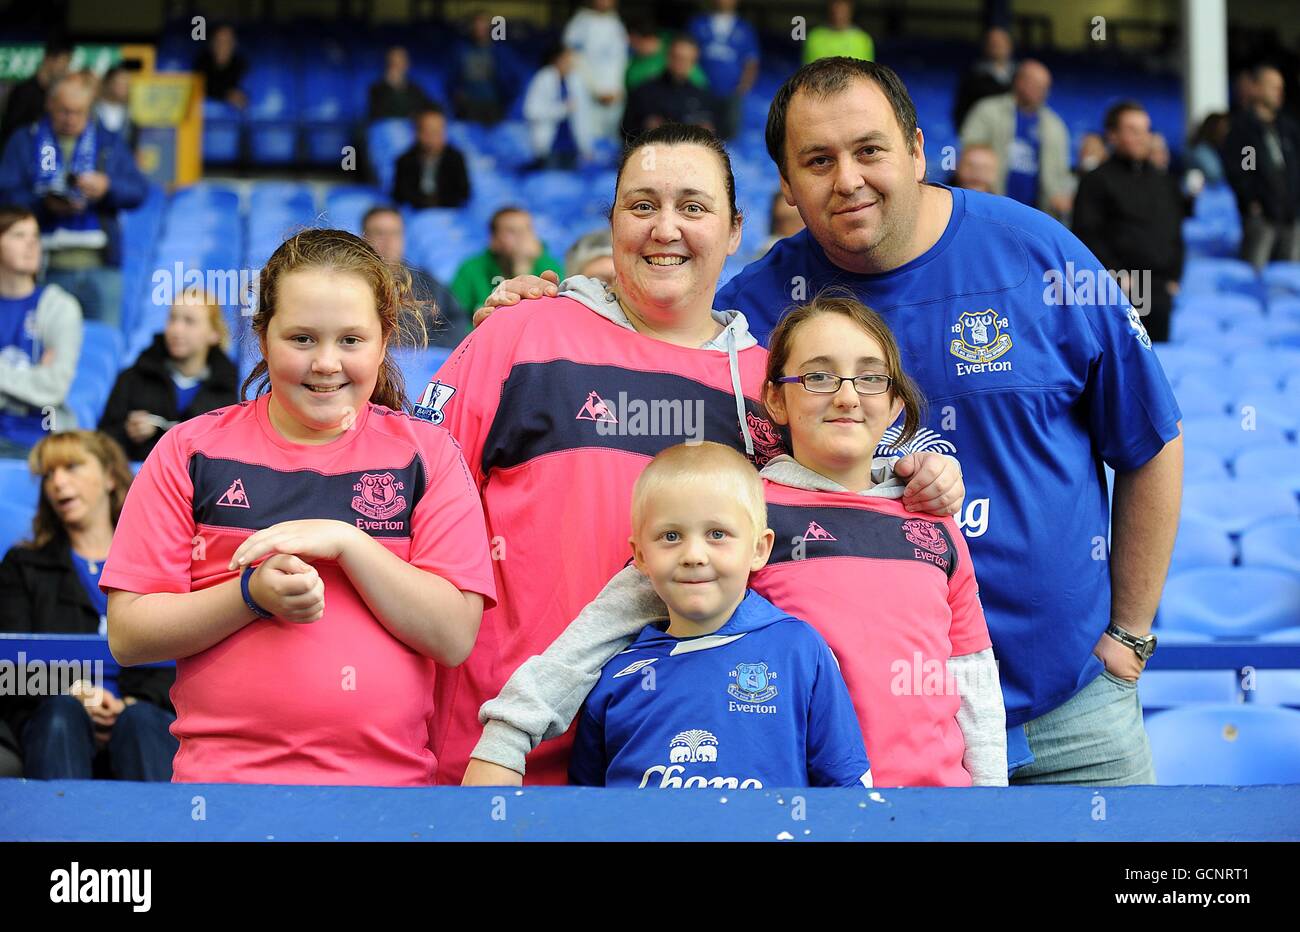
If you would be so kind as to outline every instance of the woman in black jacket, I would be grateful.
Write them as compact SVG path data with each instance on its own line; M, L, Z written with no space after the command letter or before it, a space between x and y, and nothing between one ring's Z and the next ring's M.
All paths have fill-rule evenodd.
M229 335L220 305L208 298L196 303L189 294L172 306L165 328L129 368L119 374L98 427L121 445L130 461L144 461L165 430L179 422L237 402L238 373L228 355Z
M107 600L97 583L132 476L122 450L102 432L72 431L47 436L32 449L28 461L32 472L43 479L32 539L11 548L0 564L0 631L51 634L106 633ZM168 730L175 717L168 693L175 678L174 668L125 668L118 677L119 697L102 684L80 679L64 695L0 697L0 744L23 756L26 777L36 779L88 779L97 773L132 780L169 780L178 743Z

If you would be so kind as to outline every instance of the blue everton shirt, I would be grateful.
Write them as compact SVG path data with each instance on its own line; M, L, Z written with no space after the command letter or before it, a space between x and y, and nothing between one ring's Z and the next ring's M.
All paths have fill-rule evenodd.
M1140 468L1177 435L1180 412L1137 313L1079 239L1046 214L1003 197L948 188L954 201L950 222L937 244L916 259L884 274L856 275L834 266L807 230L779 242L718 291L716 307L741 310L764 345L781 312L832 284L844 285L885 318L900 344L904 369L917 381L929 404L923 428L900 452L931 450L954 455L961 461L967 497L957 521L968 541L1001 677L1009 726L1016 726L1064 703L1103 669L1091 651L1110 620L1109 510L1102 462L1119 472ZM901 433L897 424L885 434L880 452Z
M570 764L570 782L581 785L621 787L749 789L812 786L870 786L869 765L858 719L837 664L827 644L811 626L784 613L750 590L731 618L715 634L691 638L674 638L658 626L648 626L631 646L609 661L582 709Z

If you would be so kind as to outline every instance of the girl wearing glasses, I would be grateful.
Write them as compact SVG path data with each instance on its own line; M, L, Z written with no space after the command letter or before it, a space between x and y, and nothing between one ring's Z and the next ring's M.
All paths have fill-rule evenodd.
M764 396L771 419L789 432L791 455L776 456L761 472L776 546L767 565L752 575L750 586L783 610L812 624L826 639L838 659L871 755L876 785L1006 785L1005 715L996 666L967 546L953 519L909 513L900 501L904 483L893 474L890 460L873 457L884 431L904 413L903 444L921 423L919 391L901 368L898 346L881 317L851 297L823 296L788 313L772 335ZM519 783L525 751L566 729L604 663L665 612L645 576L632 567L620 572L543 655L520 666L497 698L483 707L488 723L465 778L467 784Z

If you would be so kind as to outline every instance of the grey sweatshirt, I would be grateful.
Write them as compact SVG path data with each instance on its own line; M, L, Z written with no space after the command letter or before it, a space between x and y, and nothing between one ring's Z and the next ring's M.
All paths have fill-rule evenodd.
M50 284L45 286L36 307L33 338L37 345L38 357L52 350L52 360L46 365L33 364L24 359L17 362L0 355L0 410L15 415L40 415L47 406L54 417L50 424L52 431L70 430L78 427L75 417L65 403L76 369L83 339L83 323L80 305L74 297L57 285Z
M531 658L516 670L497 697L483 704L479 714L485 730L471 756L521 773L525 772L525 756L542 741L564 734L599 677L602 667L633 640L647 624L667 618L667 611L646 576L630 565L616 575L542 654ZM1007 769L1005 710L992 649L947 659L947 670L956 683L962 684L957 721L966 743L963 763L977 786L1007 786ZM844 492L848 489L802 466L788 456L775 457L760 475L776 483L804 489ZM873 488L858 494L901 499L906 484L893 473L894 458L877 458L872 469Z

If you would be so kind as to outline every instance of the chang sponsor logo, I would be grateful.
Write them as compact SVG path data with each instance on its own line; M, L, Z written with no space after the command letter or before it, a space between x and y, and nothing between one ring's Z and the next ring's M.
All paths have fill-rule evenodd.
M687 765L715 765L718 760L718 738L703 728L679 732L669 743L669 763L665 765L656 765L646 769L639 788L679 789L684 788L741 789L762 789L763 783L756 778L699 774L686 775Z

